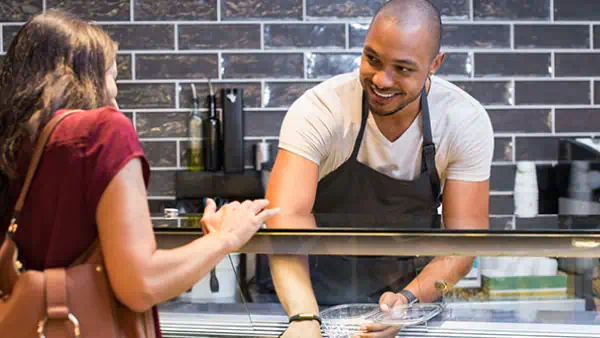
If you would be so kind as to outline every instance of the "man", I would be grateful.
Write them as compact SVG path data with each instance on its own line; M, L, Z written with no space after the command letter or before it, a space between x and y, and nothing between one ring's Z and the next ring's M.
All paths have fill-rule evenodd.
M400 218L408 214L429 217L436 212L443 191L443 220L446 229L488 229L489 176L493 150L493 133L489 117L480 103L459 88L435 76L445 57L440 51L441 23L439 12L427 0L393 0L382 6L373 19L366 37L359 73L343 74L328 80L307 91L290 108L282 125L278 155L270 177L266 195L273 205L280 208L282 215L325 214L369 214ZM306 256L270 256L270 266L277 295L287 314L293 319L283 337L321 337L318 319L293 317L297 314L318 314L318 305L331 305L344 303L378 301L384 311L395 305L416 301L431 302L441 296L435 289L435 282L441 279L453 285L470 271L473 257L437 257L427 264L417 277L414 265L402 260L360 260L369 258L319 257L310 263ZM399 329L367 324L361 337L393 337ZM278 227L277 223L270 222L268 227Z

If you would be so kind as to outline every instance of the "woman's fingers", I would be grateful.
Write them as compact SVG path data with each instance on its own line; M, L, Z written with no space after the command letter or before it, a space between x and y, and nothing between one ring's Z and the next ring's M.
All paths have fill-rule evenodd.
M250 211L255 215L258 214L258 213L269 205L269 201L265 199L259 199L261 200L257 200L253 201L250 207Z
M213 199L209 198L207 198L206 201L206 205L204 209L204 213L203 216L209 216L215 213L217 209L216 204Z
M281 208L274 208L272 209L264 209L257 215L259 223L262 225L265 221L279 213L280 209Z

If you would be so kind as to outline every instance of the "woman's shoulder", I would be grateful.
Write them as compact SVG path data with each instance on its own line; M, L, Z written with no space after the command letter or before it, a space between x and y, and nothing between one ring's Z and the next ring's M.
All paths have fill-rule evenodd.
M73 143L78 144L98 141L112 134L119 134L126 137L137 137L135 129L132 123L126 115L113 107L108 106L84 111L78 111L65 118L57 127L52 135L49 145L54 144L66 144ZM55 116L67 113L73 110L66 109L56 111Z

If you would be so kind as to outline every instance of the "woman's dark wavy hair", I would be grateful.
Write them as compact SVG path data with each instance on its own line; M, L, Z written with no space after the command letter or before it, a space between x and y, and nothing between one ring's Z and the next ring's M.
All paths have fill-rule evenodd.
M109 101L106 89L105 76L107 69L114 63L118 46L100 27L91 25L66 13L57 11L50 11L34 17L21 28L12 42L4 58L0 72L0 221L9 215L17 196L10 196L10 186L19 178L18 165L25 139L34 141L38 129L42 128L58 109L92 109L108 105ZM30 120L35 113L35 120L39 122L39 128L32 128Z

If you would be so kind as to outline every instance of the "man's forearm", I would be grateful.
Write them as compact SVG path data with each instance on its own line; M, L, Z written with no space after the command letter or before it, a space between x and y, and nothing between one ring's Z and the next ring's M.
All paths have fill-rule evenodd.
M435 285L436 281L445 281L450 288L460 281L464 276L468 274L473 265L474 257L454 256L449 256L441 257L435 257L432 261L428 263L422 271L406 288L410 291L418 298L420 302L429 303L443 295L435 289Z
M307 256L287 255L274 255L269 257L270 267L274 285L281 305L288 315L294 315L300 313L305 313L318 314L319 310L310 279Z

